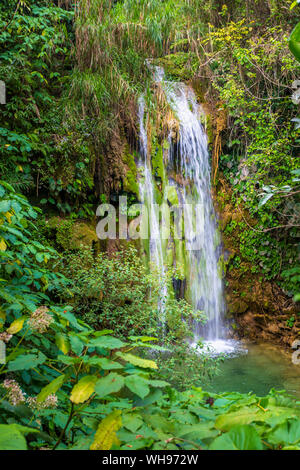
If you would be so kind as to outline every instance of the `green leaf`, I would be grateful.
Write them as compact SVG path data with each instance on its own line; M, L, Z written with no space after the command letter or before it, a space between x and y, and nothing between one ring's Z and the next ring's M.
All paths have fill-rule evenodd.
M236 411L221 415L217 418L215 423L215 427L223 431L229 431L233 426L240 425L249 424L255 421L264 421L269 415L258 408L252 408L246 407Z
M0 424L0 450L27 450L27 444L25 439L21 433L19 432L14 424L7 425L5 424Z
M126 413L128 414L123 415L123 426L127 429L133 432L135 432L143 425L143 421L140 415L134 414L130 413L132 414Z
M3 200L1 201L0 202L0 212L1 212L5 213L9 211L11 207L11 201L9 200Z
M39 433L39 430L31 428L14 423L15 424L0 424L0 450L27 450L27 445L25 440L24 435L34 433Z
M85 343L77 336L73 334L70 334L69 337L70 342L72 351L78 356L80 356L85 345Z
M41 390L37 397L37 402L43 402L49 395L54 394L60 389L63 384L67 375L63 374L55 379L46 386Z
M120 340L111 336L102 336L91 340L88 345L90 347L97 347L107 349L119 349L125 346L126 346L126 344Z
M288 421L278 426L275 430L268 434L268 442L278 445L295 444L300 442L300 420L296 419L291 422Z
M70 399L73 403L77 404L85 402L90 396L94 393L95 385L98 379L96 376L92 375L88 375L82 378L81 378L79 382L73 387Z
M149 394L150 390L147 380L137 375L133 375L131 376L127 376L125 379L125 385L135 394L142 398L146 397Z
M119 363L106 358L94 357L86 357L85 359L84 357L84 362L90 364L88 365L97 366L104 370L122 369L125 367Z
M295 27L292 32L289 39L289 48L292 53L299 62L300 62L300 21Z
M18 356L14 361L9 362L8 369L9 371L24 370L28 370L34 368L39 365L43 364L47 359L47 358L43 353L39 352L38 355L32 354L22 355Z
M124 384L124 378L118 374L113 372L112 372L105 377L98 380L95 387L95 391L98 397L102 398L112 393L116 393L120 391Z
M209 438L215 437L219 434L219 430L213 429L214 423L212 422L204 422L190 425L180 425L177 433L178 437L182 437L186 439L193 440L201 440Z
M210 446L209 450L262 450L263 446L260 438L254 426L248 425L234 426L229 432L220 436L216 438Z

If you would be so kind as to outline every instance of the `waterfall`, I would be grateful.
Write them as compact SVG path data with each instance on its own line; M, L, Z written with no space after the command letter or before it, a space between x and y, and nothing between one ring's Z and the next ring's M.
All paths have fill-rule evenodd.
M194 92L188 87L182 83L165 81L163 68L153 67L148 63L149 68L153 71L153 78L161 87L178 123L177 139L172 138L171 129L167 140L169 145L167 162L165 166L167 181L162 187L163 201L169 201L168 192L177 193L178 203L191 209L184 212L185 238L182 244L184 248L186 291L186 296L196 310L204 311L208 319L204 327L195 323L194 332L196 337L202 337L209 341L219 341L224 335L222 318L225 308L222 278L219 267L219 260L221 253L221 245L211 193L210 166L207 137L200 120L201 114ZM164 248L161 235L162 229L157 210L155 196L156 182L152 174L151 159L148 149L148 138L145 126L145 100L143 95L139 101L140 158L138 165L143 168L144 178L139 180L140 197L142 202L147 206L150 231L149 240L150 261L154 263L159 273L162 284L159 303L158 307L161 323L165 323L165 300L168 294L165 279L166 272ZM179 175L181 182L174 178L174 174ZM197 227L196 231L192 230Z
M144 178L139 180L139 189L141 201L148 210L149 238L149 243L150 263L156 267L158 274L160 286L160 290L158 302L158 309L160 324L165 325L165 304L167 296L166 273L165 269L160 228L158 207L155 200L154 191L155 183L153 179L152 172L151 163L148 152L148 138L144 123L145 115L145 103L144 96L141 96L139 100L139 111L138 115L139 119L139 133L140 147L139 152L141 157L138 166L142 169Z
M197 224L200 229L191 240L186 240L186 254L188 261L187 283L190 299L195 309L201 310L208 316L208 323L202 328L196 325L196 334L203 336L208 340L216 340L222 338L222 317L225 308L222 278L218 268L218 262L220 255L220 239L217 227L217 222L211 195L210 168L207 137L200 120L200 110L193 91L182 83L168 83L165 87L167 100L179 122L179 140L177 144L176 152L172 159L179 171L190 184L184 186L182 190L182 197L185 204L190 204L193 208Z

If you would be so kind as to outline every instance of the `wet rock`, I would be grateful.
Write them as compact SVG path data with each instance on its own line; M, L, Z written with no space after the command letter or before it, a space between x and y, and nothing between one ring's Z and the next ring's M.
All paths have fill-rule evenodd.
M245 301L238 299L235 300L230 302L228 306L228 309L229 313L234 314L240 314L245 313L248 309L248 305Z

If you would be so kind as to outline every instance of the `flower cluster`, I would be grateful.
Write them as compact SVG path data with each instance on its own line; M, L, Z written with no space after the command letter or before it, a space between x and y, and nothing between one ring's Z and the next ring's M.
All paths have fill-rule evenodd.
M39 333L44 333L52 322L53 320L52 316L47 313L50 310L45 306L41 306L34 311L30 317L28 321L28 324L31 329L36 331Z
M8 399L9 403L15 406L25 402L25 395L22 391L18 383L14 380L10 379L6 379L2 384L2 388L3 386L7 391Z
M2 341L6 343L8 343L12 337L12 335L6 332L2 332L4 333L0 333L0 341Z
M56 395L55 394L51 394L42 402L37 402L37 398L35 397L28 397L27 402L30 407L35 410L52 409L57 407L58 399Z

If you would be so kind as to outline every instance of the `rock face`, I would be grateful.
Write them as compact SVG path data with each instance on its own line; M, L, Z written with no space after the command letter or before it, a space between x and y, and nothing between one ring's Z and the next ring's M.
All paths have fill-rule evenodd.
M287 346L291 346L294 340L299 338L300 330L299 309L292 299L285 294L275 281L264 280L264 276L259 272L253 272L251 260L244 258L240 250L238 221L246 220L251 226L255 226L255 221L250 219L249 215L242 209L236 211L230 202L231 196L231 189L220 177L221 183L217 189L216 204L218 209L224 247L224 266L226 273L226 290L227 312L229 323L233 326L234 336L243 337L252 340L262 340ZM236 222L234 231L229 232L225 229L232 221ZM235 259L239 260L237 265Z

